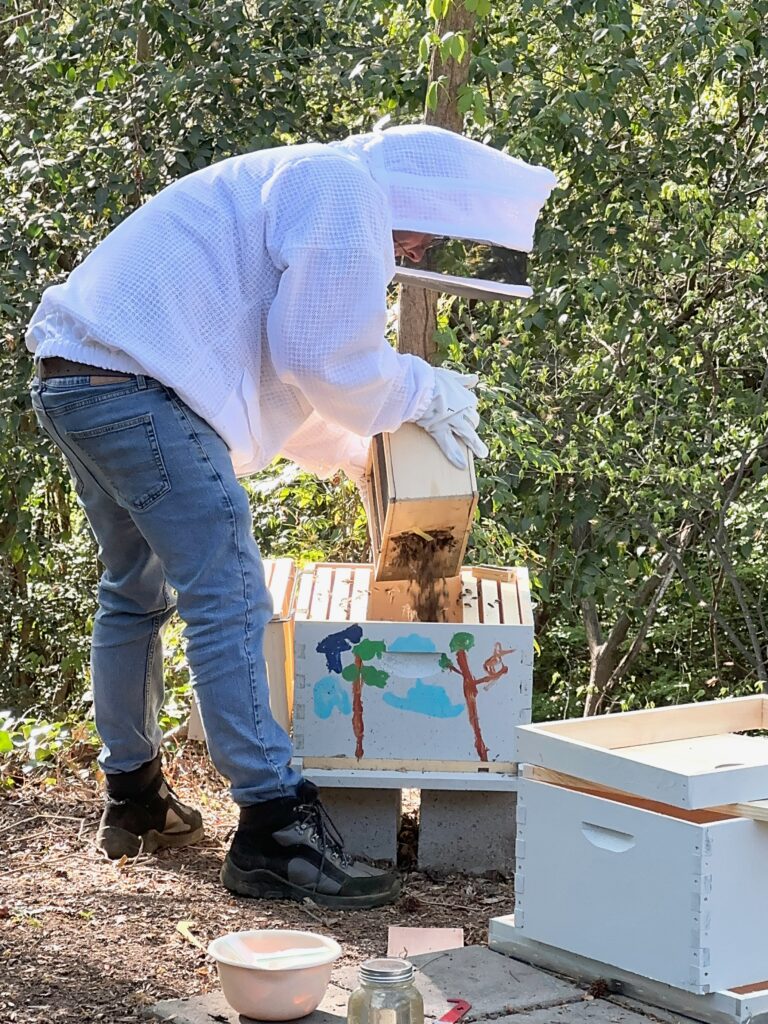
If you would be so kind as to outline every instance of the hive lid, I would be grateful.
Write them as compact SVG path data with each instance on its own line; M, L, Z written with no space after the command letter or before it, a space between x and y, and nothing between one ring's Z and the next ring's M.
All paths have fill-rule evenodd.
M479 299L489 301L508 301L512 299L530 299L533 294L532 288L528 286L488 280L462 277L412 268L398 267L393 280L399 283L413 285L430 290L471 299Z
M764 695L587 718L516 727L519 761L680 807L696 809L768 798L768 735L747 735L768 730L768 697Z

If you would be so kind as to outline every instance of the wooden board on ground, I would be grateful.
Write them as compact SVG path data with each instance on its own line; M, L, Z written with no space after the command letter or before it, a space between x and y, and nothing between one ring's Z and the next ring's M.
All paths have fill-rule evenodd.
M709 1024L768 1024L768 980L754 982L747 986L699 995L650 980L639 975L529 938L515 926L515 915L492 918L489 930L489 945L492 950L540 968L583 982L598 982L607 987L608 991L683 1015L684 1019Z
M411 927L389 926L388 931L388 940L387 957L409 959L414 956L422 954L440 952L464 947L464 928L447 928Z

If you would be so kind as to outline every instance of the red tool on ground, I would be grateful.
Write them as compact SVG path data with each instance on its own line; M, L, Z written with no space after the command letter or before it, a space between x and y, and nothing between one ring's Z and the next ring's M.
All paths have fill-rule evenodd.
M454 1004L453 1008L446 1013L439 1019L438 1024L456 1024L471 1008L471 1004L465 1000L459 999L447 999L449 1003Z

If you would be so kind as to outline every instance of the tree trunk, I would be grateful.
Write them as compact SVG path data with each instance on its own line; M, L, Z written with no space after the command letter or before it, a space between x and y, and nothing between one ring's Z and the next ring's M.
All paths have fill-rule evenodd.
M137 29L136 52L136 58L137 62L142 63L148 62L151 58L151 52L149 38L149 31L146 24L140 24Z
M488 762L488 750L484 742L480 725L477 707L477 698L478 686L468 662L466 651L460 650L456 654L457 661L463 680L463 693L467 707L468 715L475 739L475 748L481 761Z
M590 680L584 708L584 718L602 712L607 696L640 654L647 634L656 617L659 605L676 572L676 561L688 547L697 531L694 523L684 522L679 529L674 544L674 552L668 552L660 561L656 572L645 580L634 595L627 610L620 614L604 642L595 603L590 597L581 601L582 617L585 627L590 655ZM635 637L626 654L621 655L621 647L630 632L635 616L641 613L642 618ZM580 537L581 545L590 543L588 533Z
M463 126L463 117L459 112L457 103L460 89L468 81L472 35L476 15L466 9L462 0L452 0L446 15L437 22L436 33L441 37L447 32L461 32L466 40L466 49L461 62L450 58L443 62L438 46L433 49L430 63L429 84L443 77L445 81L438 87L436 108L425 108L425 123L460 133ZM401 286L399 305L398 348L400 352L417 355L430 362L436 349L434 338L438 293L411 286Z
M362 660L356 656L355 663L358 673L357 677L352 684L353 706L353 716L352 718L353 730L356 740L356 746L355 755L358 760L364 757L364 723L362 693Z

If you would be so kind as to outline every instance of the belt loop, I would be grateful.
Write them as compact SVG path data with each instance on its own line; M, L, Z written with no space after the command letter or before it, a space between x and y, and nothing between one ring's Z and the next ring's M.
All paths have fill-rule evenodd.
M146 390L147 386L146 377L140 374L136 376L137 386L139 390Z

